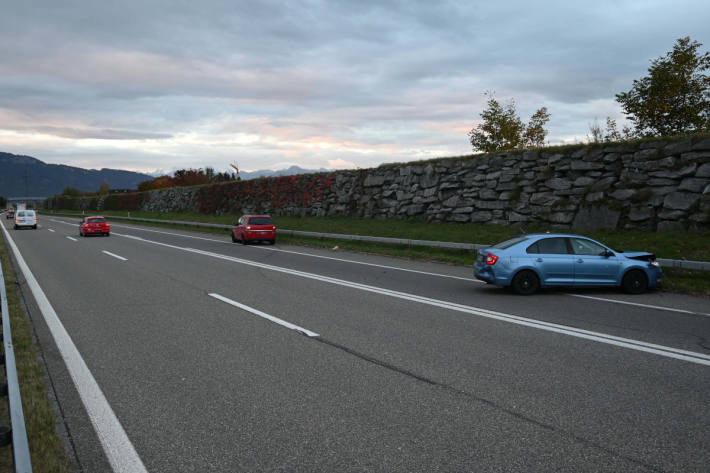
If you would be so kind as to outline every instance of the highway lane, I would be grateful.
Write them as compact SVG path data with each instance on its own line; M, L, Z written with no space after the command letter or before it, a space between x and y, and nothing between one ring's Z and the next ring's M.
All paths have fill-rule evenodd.
M708 344L699 335L708 327L703 318L710 318L710 309L706 301L690 297L652 293L638 297L624 296L617 291L589 289L577 292L582 298L569 300L568 290L550 290L536 297L536 303L532 308L526 298L514 297L499 288L488 286L474 279L471 268L437 265L435 273L446 277L434 277L430 274L412 273L403 274L391 267L403 267L400 261L390 259L388 264L376 263L377 258L371 258L371 266L359 264L343 264L343 259L321 251L314 254L327 257L315 258L302 249L289 250L259 245L247 247L247 252L231 242L228 237L197 235L193 233L114 224L115 232L137 232L143 238L152 239L182 247L196 248L243 257L268 264L278 255L278 266L306 270L320 274L386 288L508 313L595 331L599 330L623 337L637 338L652 343L666 344L690 350L707 350ZM615 304L590 298L626 301L636 304L651 304L654 308ZM433 273L424 269L431 266L418 263L408 263L405 269ZM661 306L694 312L689 314L659 310ZM682 320L676 320L668 315L678 315ZM566 308L575 310L560 310Z
M533 298L518 298L473 282L240 246L175 236L114 226L114 233L138 236L157 243L120 236L69 240L76 227L43 220L41 231L11 232L146 465L148 471L446 471L487 470L694 471L707 462L708 386L707 366L521 326L330 283L185 250L189 248L268 264L520 315L609 328L610 334L667 342L674 347L702 351L696 340L708 335L708 318L613 305L621 319L608 324L610 303L592 300L581 302L558 292ZM322 334L312 340L209 297L217 293ZM466 277L467 269L358 255L345 256L375 264ZM702 307L702 301L687 299L689 307ZM617 297L613 292L593 296ZM652 326L643 328L644 315ZM120 261L102 251L126 258Z

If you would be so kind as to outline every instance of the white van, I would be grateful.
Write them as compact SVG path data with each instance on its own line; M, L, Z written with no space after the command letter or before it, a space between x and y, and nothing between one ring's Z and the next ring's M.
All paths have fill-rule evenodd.
M30 227L37 230L37 223L38 221L37 216L34 210L19 210L15 212L14 224L14 228L17 229L23 227Z

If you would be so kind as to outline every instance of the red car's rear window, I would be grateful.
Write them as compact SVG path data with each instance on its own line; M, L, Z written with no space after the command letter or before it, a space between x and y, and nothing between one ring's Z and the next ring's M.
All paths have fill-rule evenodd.
M89 218L88 220L87 218L87 223L104 223L106 222L104 218Z
M274 225L274 223L272 219L268 217L251 217L249 220L249 225Z

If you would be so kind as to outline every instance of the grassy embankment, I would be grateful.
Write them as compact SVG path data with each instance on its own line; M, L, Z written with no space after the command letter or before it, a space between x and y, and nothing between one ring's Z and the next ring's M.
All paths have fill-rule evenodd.
M57 416L49 401L45 374L37 347L33 344L31 323L26 315L22 305L18 285L18 279L12 266L3 233L0 231L0 256L7 295L13 344L20 387L33 469L33 473L63 473L69 471L68 462L56 429ZM12 446L0 447L0 473L15 472L12 457ZM0 412L1 424L9 425L7 410L7 397L0 404L5 412ZM2 372L4 379L4 368Z
M278 228L306 231L401 238L485 244L498 242L524 232L545 231L545 227L466 224L434 224L411 220L390 220L360 219L345 217L308 218L290 217L275 217ZM632 250L651 251L661 258L701 261L710 261L710 232L696 233L622 231L596 230L585 234L604 243L613 248ZM279 242L308 246L370 252L406 258L430 260L462 265L472 265L475 255L472 251L442 249L423 247L280 235ZM710 297L710 272L664 268L663 291ZM238 219L238 215L213 215L178 213L130 212L131 217L224 224L231 225ZM127 216L126 212L103 211L102 215ZM199 229L207 232L228 235L227 230Z

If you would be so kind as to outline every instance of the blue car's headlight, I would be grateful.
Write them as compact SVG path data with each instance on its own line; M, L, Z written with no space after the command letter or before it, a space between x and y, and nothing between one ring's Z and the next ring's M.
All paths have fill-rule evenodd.
M650 264L650 265L655 267L660 268L660 263L657 261L652 261L648 263Z

